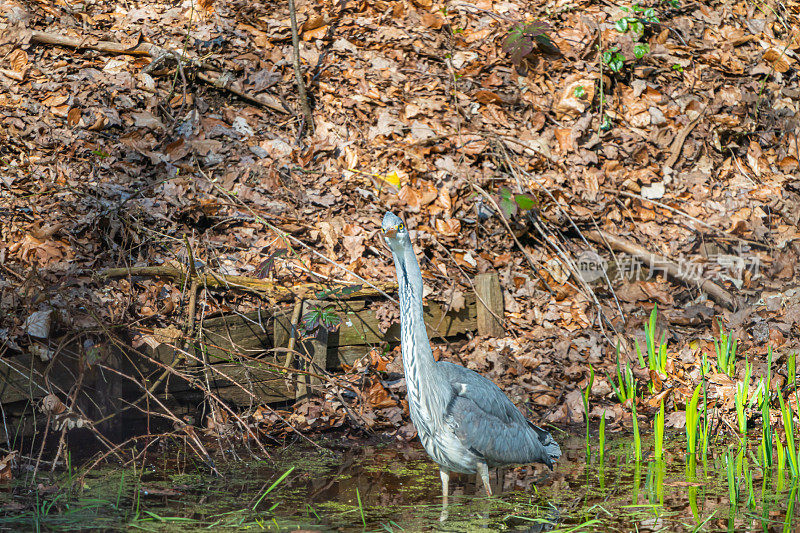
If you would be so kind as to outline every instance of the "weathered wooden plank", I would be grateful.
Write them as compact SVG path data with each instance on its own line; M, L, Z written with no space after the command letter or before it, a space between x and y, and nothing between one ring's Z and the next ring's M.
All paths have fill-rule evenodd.
M294 394L288 390L283 374L277 372L274 368L257 361L244 361L233 363L219 363L208 366L208 375L212 390L216 395L223 399L241 405L258 404L294 399ZM170 378L168 389L171 394L177 397L181 396L194 388L189 382L181 379ZM201 367L195 367L190 370L184 370L194 376L200 384L205 384L205 377Z
M479 335L486 335L496 337L502 337L504 334L504 328L503 323L504 311L503 296L498 274L494 272L478 274L475 280L475 290L480 299L477 299L477 330Z
M208 319L203 322L202 339L203 345L210 363L229 361L239 354L250 356L255 356L273 347L272 328L269 324L269 317L263 312L258 310L250 313L239 315L229 315Z
M0 358L0 403L5 404L25 400L37 400L44 397L47 393L43 379L36 377L37 373L40 375L44 365L33 363L33 377L29 377L30 372L30 357L24 357L29 361L24 361L16 358Z
M273 347L287 347L292 334L291 315L292 311L290 307L289 309L281 309L274 315L273 324Z
M354 310L339 312L342 322L338 332L331 335L330 344L338 346L346 346L400 341L400 323L393 324L385 334L379 330L379 319L372 313ZM431 302L424 304L423 310L429 338L452 336L475 330L477 326L477 314L474 294L465 295L466 304L464 310L445 312L445 306L436 302Z
M341 346L329 345L328 349L327 364L329 370L341 370L342 364L351 366L357 361L368 354L373 347L368 345L359 345Z
M310 335L306 336L302 342L298 343L297 348L306 357L295 361L297 367L317 374L317 368L324 370L327 368L327 351L329 336L329 331L321 325ZM299 374L296 398L299 400L308 396L321 382L320 378L307 374ZM301 316L304 316L312 310L320 307L324 302L309 300L304 302Z

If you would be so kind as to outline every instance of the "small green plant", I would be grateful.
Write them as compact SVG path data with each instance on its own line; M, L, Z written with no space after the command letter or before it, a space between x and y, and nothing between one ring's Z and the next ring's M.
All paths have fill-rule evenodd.
M657 24L660 22L653 7L644 7L634 4L631 7L623 6L619 8L628 15L619 19L615 24L615 28L621 33L625 33L630 32L641 35L644 31L644 24Z
M638 417L636 407L635 398L631 405L632 415L633 428L634 442L634 458L637 463L642 460L642 454L641 439L638 422Z
M531 53L538 44L546 49L555 48L548 34L552 28L546 22L538 20L528 22L516 24L509 32L502 45L503 50L510 55L511 60L515 65L520 66L527 55Z
M585 442L586 448L586 459L589 460L591 456L591 450L589 434L589 398L593 384L594 378L594 372L593 367L589 364L590 376L587 385L582 396L583 402L586 426Z
M676 63L671 66L672 70L678 72L682 72L684 71L684 67L678 63Z
M610 131L613 127L613 122L610 116L609 115L604 113L601 122L600 127L601 131Z
M731 507L735 509L738 505L739 492L735 474L735 462L728 451L725 456L726 469L728 485L728 493Z
M619 47L613 46L602 53L602 61L613 73L619 73L624 68L625 56L619 51Z
M710 423L708 415L708 399L707 388L708 386L706 378L707 368L707 362L705 354L703 352L703 363L701 367L701 384L703 388L703 415L701 424L703 440L702 459L704 465L707 459L709 440L709 431Z
M791 387L797 388L796 377L796 368L797 370L796 361L796 353L793 353L788 356L787 361L787 385Z
M536 199L526 194L513 194L510 189L505 187L500 190L500 195L499 206L504 216L509 219L516 215L519 210L527 211L537 207L538 203Z
M686 424L687 446L687 454L691 460L696 457L697 446L697 429L699 421L699 416L698 405L702 384L699 384L696 388L689 403L686 407Z
M271 484L257 500L252 506L252 510L255 511L258 506L265 496L274 490L285 478L291 474L291 472L297 467L292 466L279 477L276 481Z
M366 527L366 523L362 502L360 497L360 493L358 487L356 487L356 490L357 500L359 508L362 524L365 529Z
M783 533L788 533L792 530L791 528L795 518L794 510L794 506L797 499L798 487L800 487L800 483L796 481L792 485L792 489L789 497L788 502L787 512L784 519L783 530L782 528Z
M748 492L747 505L751 510L755 509L756 505L755 498L755 494L753 486L752 474L749 466L745 466L744 473L745 481Z
M711 371L711 367L709 362L708 359L706 351L702 351L701 366L701 372L704 378L706 373L707 374Z
M792 408L783 399L782 394L779 392L778 396L780 405L787 448L786 453L788 460L789 468L792 478L797 478L800 474L800 453L797 452L795 446L795 429Z
M656 331L657 305L654 305L648 321L645 325L645 335L647 358L647 362L645 362L644 357L637 339L635 346L636 351L641 367L654 372L666 373L667 349L666 336L666 332L663 332L660 343L656 344ZM653 385L652 380L648 383L649 390L653 392Z
M665 412L664 401L662 400L660 404L660 409L654 421L655 445L655 458L658 462L664 458L663 448L665 425Z
M650 47L648 43L637 43L633 48L634 57L639 60L650 52Z
M745 408L748 400L749 388L751 379L752 365L745 359L745 376L743 381L736 381L735 404L739 431L743 439L746 435L747 431L747 418Z
M336 331L341 323L341 319L336 313L331 306L325 307L316 306L302 317L303 326L306 332L310 334L315 331L322 326L330 332Z
M776 427L774 433L774 440L776 444L777 456L777 487L776 487L779 492L783 490L786 464L786 456L783 444L779 436Z
M772 433L770 425L770 413L769 409L770 401L771 376L772 356L772 349L770 345L768 352L767 372L763 382L763 390L761 394L762 426L762 437L763 457L764 463L766 467L771 467L773 463L772 450L773 450Z
M634 4L633 6L620 8L626 15L617 20L614 26L617 31L621 33L630 33L634 42L633 52L635 59L640 59L650 52L649 44L645 42L636 42L643 36L646 24L655 24L660 23L654 8L644 7ZM618 47L612 47L603 54L602 61L614 72L620 72L624 66L625 56L619 52Z
M606 412L604 409L602 416L599 427L599 457L601 464L604 462L605 442L605 434L606 416Z
M626 362L624 370L620 366L620 354L621 348L618 342L616 352L616 384L606 373L608 381L619 401L623 404L634 399L636 394L636 382L629 364Z
M583 98L583 97L586 93L585 88L582 86L576 86L574 90L574 96L577 98Z
M715 338L714 342L717 359L718 372L733 376L735 368L735 360L737 344L737 340L733 338L730 332L726 333L722 324L719 320L720 334L719 343Z

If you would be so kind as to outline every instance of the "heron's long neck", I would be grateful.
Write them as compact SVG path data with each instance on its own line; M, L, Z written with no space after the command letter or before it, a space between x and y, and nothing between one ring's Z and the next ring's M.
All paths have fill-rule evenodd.
M409 246L403 255L394 254L395 263L398 279L401 315L401 348L410 406L413 411L420 406L420 395L426 382L435 381L436 369L434 360L423 317L423 286L420 268L412 248Z

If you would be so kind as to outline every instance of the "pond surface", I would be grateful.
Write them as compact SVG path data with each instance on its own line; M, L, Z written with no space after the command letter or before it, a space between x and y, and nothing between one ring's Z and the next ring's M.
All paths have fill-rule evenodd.
M78 474L66 472L38 476L39 491L28 491L29 479L0 486L0 530L128 530L171 531L240 529L282 531L700 531L800 531L797 482L757 466L757 451L734 446L719 449L691 472L684 460L682 438L674 436L664 462L633 462L633 444L628 437L608 437L604 462L599 460L596 450L587 464L584 438L559 436L564 454L554 472L536 467L519 467L494 476L495 497L488 499L473 475L452 477L450 505L443 514L438 469L419 446L394 443L369 444L344 438L326 440L320 449L302 442L270 450L271 460L217 463L223 477L214 476L190 453L175 445L159 455L151 453L143 471L106 466L90 471L72 491L61 490Z

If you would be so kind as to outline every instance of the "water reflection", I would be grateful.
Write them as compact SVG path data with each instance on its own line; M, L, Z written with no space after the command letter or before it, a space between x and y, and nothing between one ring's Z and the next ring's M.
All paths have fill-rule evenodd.
M488 499L475 476L451 476L450 505L443 511L438 470L419 445L401 446L393 442L370 444L342 439L325 442L323 451L298 442L272 452L272 460L247 464L232 462L219 465L224 477L210 476L199 464L196 470L165 460L162 454L137 477L110 466L87 478L84 498L107 498L109 493L115 494L114 505L102 511L106 519L116 518L117 524L138 525L142 516L176 517L203 530L232 516L255 529L269 523L282 529L361 531L465 531L474 529L516 531L657 531L797 531L798 479L788 478L777 460L773 469L755 460L764 455L741 444L710 450L705 462L686 458L679 438L672 439L663 461L635 461L631 440L624 437L610 438L603 462L596 453L587 461L584 439L576 437L563 441L563 456L553 472L534 465L494 472L491 486L496 496ZM0 530L21 529L22 520L0 510ZM292 467L291 472L270 491L264 492ZM97 521L97 510L85 514ZM0 493L0 508L5 504Z

